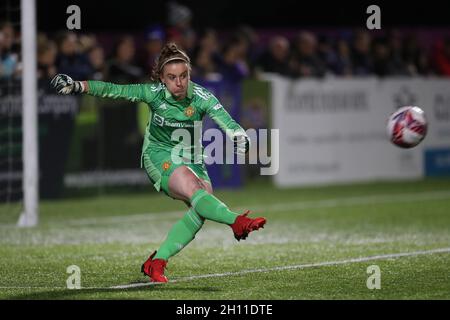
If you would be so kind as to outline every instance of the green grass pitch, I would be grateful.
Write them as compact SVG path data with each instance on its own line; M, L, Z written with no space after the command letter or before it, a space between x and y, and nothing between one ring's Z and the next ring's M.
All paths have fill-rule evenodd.
M153 285L140 273L140 265L162 241L170 227L185 211L183 204L156 193L112 194L94 198L81 198L41 203L41 223L37 228L20 229L16 227L17 210L4 205L0 207L0 299L268 299L450 299L450 179L429 179L424 181L385 182L322 187L277 189L268 183L252 184L241 190L220 190L216 195L235 210L251 209L255 215L264 215L268 220L265 228L251 234L246 241L237 242L228 226L207 221L192 243L169 261L167 274L172 283ZM81 290L66 288L67 268L73 264L81 269ZM380 268L380 289L368 289L367 282L372 275L366 271L372 264Z

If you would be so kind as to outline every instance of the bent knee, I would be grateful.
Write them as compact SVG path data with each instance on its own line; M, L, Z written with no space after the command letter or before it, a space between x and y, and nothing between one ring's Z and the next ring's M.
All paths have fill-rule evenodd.
M169 181L169 188L172 195L179 199L184 200L190 200L195 193L199 190L205 190L209 193L212 193L212 189L210 185L199 178L190 168L186 167L178 167L174 172L171 177Z
M187 187L188 187L188 192L189 198L193 198L192 197L197 191L201 190L205 190L209 192L208 189L199 178L195 177L196 178L191 179Z
M205 189L208 193L212 194L213 193L213 189L211 184L208 182L204 180L200 180L202 184L204 190Z

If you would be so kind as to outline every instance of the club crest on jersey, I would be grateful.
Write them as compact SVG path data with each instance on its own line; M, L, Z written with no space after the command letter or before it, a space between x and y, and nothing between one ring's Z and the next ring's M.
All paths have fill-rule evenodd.
M184 112L184 114L188 117L189 117L193 116L195 112L195 108L191 106L190 106L186 108Z
M165 161L162 165L163 170L166 171L170 168L171 164L169 161Z

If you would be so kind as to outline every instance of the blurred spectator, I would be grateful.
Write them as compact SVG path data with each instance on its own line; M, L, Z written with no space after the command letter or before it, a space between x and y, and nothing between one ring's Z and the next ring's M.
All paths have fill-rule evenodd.
M353 68L351 58L351 52L348 44L345 40L341 39L336 42L336 60L332 63L331 67L334 73L341 76L347 76L347 77L352 75L352 70Z
M169 26L167 32L168 42L173 42L183 49L191 57L195 48L196 39L196 35L191 25L192 19L192 11L188 7L173 1L168 2L168 22Z
M386 39L376 39L373 44L373 71L375 75L382 77L390 75L394 73L393 61L391 58L391 49L388 45Z
M53 78L57 74L57 69L55 64L57 52L57 48L56 44L52 41L42 37L38 42L38 50L37 59L38 71L37 76L39 80L47 81Z
M189 28L182 30L179 41L180 47L184 49L186 53L190 56L192 56L194 52L196 46L197 36L194 30L190 28Z
M102 47L98 45L94 45L94 46L90 48L87 52L89 63L91 64L92 70L92 74L91 79L94 80L100 80L100 81L105 79L106 65L105 60L104 51Z
M294 46L292 51L292 55L290 61L290 66L295 77L320 77L324 76L326 70L324 64L319 58L317 54L317 42L316 38L314 34L310 32L301 32L296 38L294 42Z
M12 23L7 21L0 23L0 31L2 35L2 48L4 52L12 53L15 54L19 54L20 49L18 43L16 35L16 32Z
M409 75L425 75L429 74L430 70L430 66L428 57L426 51L419 45L418 40L416 36L411 34L406 36L404 40L403 51L402 55Z
M8 79L13 77L19 74L20 70L19 55L18 49L15 42L15 31L13 25L9 22L4 22L0 24L0 79Z
M58 53L56 61L56 65L59 73L69 74L72 78L81 80L85 79L89 79L92 73L92 69L86 55L84 53L80 53L78 41L76 33L71 32L63 32L58 35L57 38Z
M142 67L145 74L151 74L154 65L156 61L163 46L165 37L165 33L162 27L158 26L152 26L147 29L145 36L146 40L143 54L140 59L140 66Z
M109 61L107 69L107 77L108 81L119 83L129 83L136 82L140 81L143 77L143 73L141 69L134 63L135 53L135 44L133 38L130 36L125 36L120 38L116 45L114 50L114 54L113 58Z
M390 52L389 56L390 64L390 70L389 75L409 75L410 73L403 58L403 41L401 33L397 30L393 30L388 33L387 42Z
M242 80L250 74L248 63L246 59L248 47L247 41L241 36L235 34L227 44L223 50L222 55L218 59L217 63L218 67L218 71L222 74L223 78L231 82L238 82Z
M85 35L80 35L79 38L78 43L79 41L79 51L83 53L87 53L90 50L97 45L97 41L96 36L91 34L89 35L83 34Z
M355 32L351 53L353 70L353 74L358 76L371 74L373 71L373 64L371 54L371 39L370 35L367 31L363 30L359 30Z
M258 60L257 65L261 67L263 71L272 73L276 73L287 76L291 74L289 63L288 58L289 60L290 48L289 41L285 37L279 36L274 36L270 41L267 50L262 54Z
M199 43L194 53L193 58L193 76L211 80L219 79L221 76L217 72L217 67L215 62L219 53L219 48L216 31L212 29L206 29L204 33L200 38Z
M138 153L142 141L137 122L137 104L124 100L118 100L105 102L105 106L99 109L102 132L102 136L105 156L104 163L105 168L112 169L123 167L132 167L136 165L137 159L128 155ZM134 39L130 36L123 36L118 41L115 46L112 59L108 61L107 68L106 81L120 84L127 83L134 83L143 81L143 74L142 69L137 66L134 61L136 49ZM125 152L117 153L117 147ZM118 128L117 123L121 124Z
M168 4L168 22L169 26L182 30L187 29L191 27L192 15L192 11L188 7L178 3L175 1L170 1Z
M259 41L260 34L246 26L239 26L229 40L223 44L218 38L218 31L207 27L198 38L191 25L193 13L186 6L170 1L168 16L168 28L166 33L163 25L155 25L146 30L143 50L136 52L134 39L130 36L120 38L116 45L111 59L106 64L104 48L97 42L96 35L90 34L78 34L65 31L58 34L55 39L48 39L44 33L38 34L37 58L38 62L38 79L49 78L57 72L68 74L74 78L111 81L121 83L146 81L145 75L150 73L166 39L175 41L192 56L192 77L213 80L224 78L230 81L238 81L254 75L255 66L260 71L276 73L294 78L309 77L321 77L329 73L347 77L351 76L374 75L383 77L401 75L407 76L436 74L446 76L450 76L450 38L442 39L431 48L425 47L418 39L417 34L406 34L396 29L371 33L364 30L352 31L348 29L339 30L337 38L330 37L326 32L318 37L313 32L302 32L297 35L291 45L287 39L288 32L277 34L271 37L266 45ZM20 39L11 23L4 22L0 24L0 79L18 78L21 72L20 49ZM102 39L107 43L115 37L110 35ZM371 34L383 35L372 40Z
M446 37L443 41L439 41L436 45L434 49L433 56L434 66L437 73L437 74L445 76L450 76L450 37Z
M333 47L331 42L329 38L325 36L321 36L318 41L318 45L317 52L318 58L323 62L324 66L328 72L335 72L333 69L337 62L338 57L336 51Z
M255 64L257 60L265 50L267 48L261 48L258 33L254 29L247 25L243 25L238 27L236 33L244 39L247 43L248 50L246 52L246 60L248 64L252 75L254 70Z

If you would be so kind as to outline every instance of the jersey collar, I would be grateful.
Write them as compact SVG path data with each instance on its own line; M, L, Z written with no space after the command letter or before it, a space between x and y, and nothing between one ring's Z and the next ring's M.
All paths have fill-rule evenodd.
M191 81L189 81L188 86L187 93L187 97L190 101L192 99L193 95L193 82ZM165 90L165 99L167 100L176 101L173 97L172 95L166 87Z

